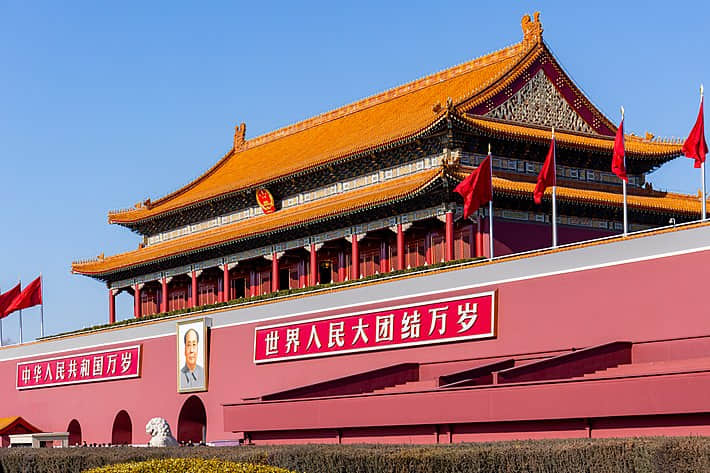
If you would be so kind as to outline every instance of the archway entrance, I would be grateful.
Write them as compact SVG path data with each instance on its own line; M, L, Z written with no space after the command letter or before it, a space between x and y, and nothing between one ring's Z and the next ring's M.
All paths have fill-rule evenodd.
M80 445L82 442L82 434L81 427L79 423L76 419L72 419L67 428L67 432L69 433L69 437L68 442L70 446L76 445Z
M114 420L112 431L112 438L111 443L115 445L130 445L132 442L132 424L129 414L124 410L119 411Z
M198 443L206 440L206 412L203 404L199 397L193 395L187 399L181 408L178 421L177 438L178 442L189 442Z

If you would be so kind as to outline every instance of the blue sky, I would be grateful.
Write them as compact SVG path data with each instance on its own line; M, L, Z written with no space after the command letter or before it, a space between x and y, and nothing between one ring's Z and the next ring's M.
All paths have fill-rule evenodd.
M618 121L620 104L625 106L627 131L643 134L647 130L662 136L686 136L697 114L699 83L710 77L706 51L708 7L705 2L557 2L358 2L349 7L336 2L29 2L0 0L0 220L0 289L6 290L20 278L27 283L42 271L45 282L45 332L54 333L107 321L107 296L104 284L68 272L73 260L134 249L140 239L125 228L107 225L107 211L161 196L191 181L230 149L234 124L245 121L249 138L515 43L521 39L520 17L541 9L545 40L574 80L613 121ZM695 194L700 183L691 161L681 157L650 176L655 187ZM39 335L39 309L28 309L24 314L25 339ZM17 313L4 320L4 339L18 340ZM131 297L122 294L118 304L119 319L131 315Z

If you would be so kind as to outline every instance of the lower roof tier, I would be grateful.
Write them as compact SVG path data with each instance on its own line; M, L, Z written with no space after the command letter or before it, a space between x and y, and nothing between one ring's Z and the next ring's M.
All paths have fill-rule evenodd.
M134 272L143 267L154 270L156 266L164 266L168 260L184 259L189 256L214 256L216 250L228 247L245 249L255 247L265 243L276 244L282 241L284 235L302 237L311 235L316 228L328 230L354 224L367 217L396 215L396 204L407 203L415 207L422 204L461 202L460 196L451 192L455 183L463 179L473 168L462 166L457 168L435 168L315 201L198 233L147 246L142 246L135 250L111 256L73 263L71 272L105 280L113 280L129 271ZM629 211L656 215L657 224L666 223L668 217L678 218L679 222L697 219L701 211L700 198L693 196L645 190L639 190L627 197ZM606 209L615 215L624 204L621 193L557 186L557 200L578 210L589 207ZM506 206L513 200L520 206L531 205L534 183L494 177L494 200ZM543 206L536 209L544 212L549 205L550 191L548 189Z

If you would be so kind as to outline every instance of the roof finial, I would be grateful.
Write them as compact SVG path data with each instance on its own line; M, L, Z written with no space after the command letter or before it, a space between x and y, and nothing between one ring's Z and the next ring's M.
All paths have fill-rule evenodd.
M521 22L524 37L523 38L523 43L527 46L541 43L543 30L542 25L539 19L540 12L534 12L532 21L529 14L523 15Z
M242 149L245 143L245 139L246 127L245 123L242 122L241 124L235 127L233 147L234 150L238 150Z

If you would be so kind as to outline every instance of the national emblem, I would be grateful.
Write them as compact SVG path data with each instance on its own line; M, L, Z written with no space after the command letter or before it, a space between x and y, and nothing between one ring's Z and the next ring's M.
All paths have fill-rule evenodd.
M270 214L276 211L274 199L271 193L265 188L262 188L256 191L256 198L259 205L262 210L266 214Z

